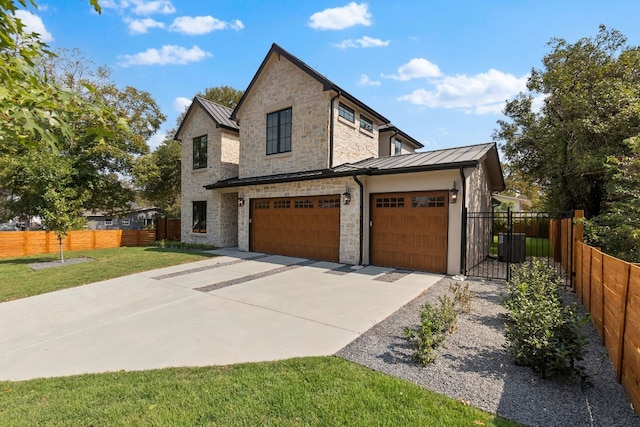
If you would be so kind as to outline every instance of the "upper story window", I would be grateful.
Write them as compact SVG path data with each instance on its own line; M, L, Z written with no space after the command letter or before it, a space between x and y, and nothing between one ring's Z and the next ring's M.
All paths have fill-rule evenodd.
M373 125L372 121L365 117L361 115L360 116L360 128L370 132L373 132Z
M193 139L193 169L207 168L207 135L204 135Z
M395 139L394 144L394 155L401 155L402 153L402 142L399 140Z
M355 115L354 110L348 107L341 103L339 103L339 116L349 121L350 122L355 123Z
M291 151L292 121L292 109L290 108L267 114L267 120L266 153L267 155L271 154L282 153Z

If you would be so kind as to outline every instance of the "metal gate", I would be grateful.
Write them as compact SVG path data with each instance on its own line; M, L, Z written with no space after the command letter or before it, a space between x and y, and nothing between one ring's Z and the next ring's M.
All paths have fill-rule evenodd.
M467 229L465 261L465 275L474 277L509 280L513 266L537 259L555 267L563 277L567 285L571 284L572 256L572 231L567 232L562 226L562 219L573 218L573 212L514 212L507 208L507 212L469 212L466 216ZM564 269L563 264L569 268Z

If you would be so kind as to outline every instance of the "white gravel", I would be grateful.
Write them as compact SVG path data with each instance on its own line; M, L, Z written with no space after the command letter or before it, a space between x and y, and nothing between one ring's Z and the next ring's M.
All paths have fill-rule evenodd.
M506 290L503 282L467 281L474 294L471 313L460 317L455 332L447 338L440 350L438 359L427 367L422 367L413 361L411 349L403 335L403 327L418 325L420 308L426 302L437 303L438 296L448 292L452 279L445 278L338 352L337 356L388 374L408 380L481 409L530 426L640 426L640 419L635 413L621 385L616 382L614 371L605 349L591 323L585 326L583 331L589 338L585 359L579 364L585 368L591 387L581 387L580 378L562 379L540 379L531 368L515 366L504 349L505 340L503 332L506 312L500 303ZM567 293L566 302L575 301L575 294Z

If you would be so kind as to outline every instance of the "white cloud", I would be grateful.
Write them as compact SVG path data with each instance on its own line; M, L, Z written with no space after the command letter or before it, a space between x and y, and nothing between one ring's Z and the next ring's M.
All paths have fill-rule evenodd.
M441 76L442 74L438 66L423 58L413 58L406 64L399 67L397 75L381 75L386 78L391 78L396 80L405 81L417 78L433 78Z
M363 47L361 48L374 47L385 47L389 45L391 41L384 41L380 39L373 38L366 36L356 40L348 39L344 40L334 46L342 49L351 48L356 48Z
M174 109L175 110L180 113L184 112L191 104L193 100L185 97L178 97L173 101L172 105Z
M150 18L140 19L130 19L128 18L124 20L127 24L129 29L129 32L133 34L142 34L147 33L150 28L165 28L165 24L161 22L154 20Z
M316 12L310 17L308 25L312 28L323 30L339 30L358 25L370 26L372 16L368 9L368 3L357 4L356 2L352 2L345 6L333 8L328 8L320 12Z
M126 9L131 9L131 12L137 15L168 14L172 14L176 12L176 9L169 0L119 0L121 1L113 0L101 0L100 4L102 8L115 9L119 11L122 11Z
M356 83L360 86L380 86L382 82L378 81L372 81L366 74L362 74L360 80Z
M153 151L165 140L166 136L166 132L162 131L158 131L147 140L147 143L151 150L152 151Z
M53 36L46 28L41 18L38 16L28 11L24 10L15 10L15 16L20 19L25 26L25 33L35 33L39 34L39 39L43 42L48 43L54 40Z
M175 19L169 28L170 31L178 32L187 35L200 35L209 33L218 30L231 29L240 30L244 28L243 22L236 20L232 23L220 20L211 16L199 16L193 17L187 16L183 16Z
M189 49L184 47L172 45L165 45L160 50L151 48L139 53L131 55L123 55L120 57L121 61L119 65L126 67L133 65L155 65L186 64L192 62L198 62L212 56L211 53L204 51L196 45Z
M447 76L441 78L434 82L432 91L423 88L415 90L410 94L400 97L399 100L407 101L413 104L434 108L459 109L471 114L491 114L500 113L504 107L505 101L526 89L527 76L517 77L511 74L507 74L491 68L488 72L470 76L465 75Z

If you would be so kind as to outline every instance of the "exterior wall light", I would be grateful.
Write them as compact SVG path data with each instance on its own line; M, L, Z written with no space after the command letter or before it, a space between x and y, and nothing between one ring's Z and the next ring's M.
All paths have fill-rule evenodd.
M348 190L347 188L346 191L342 194L344 202L344 205L349 205L351 201L351 195Z
M239 208L244 206L244 198L240 197L239 197L237 201L237 203Z
M456 187L456 183L454 180L453 187L453 188L449 190L450 192L450 202L451 204L455 204L457 202L458 194L458 190Z

